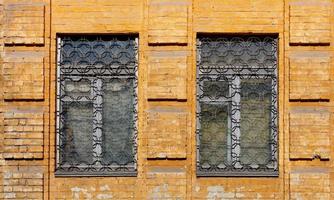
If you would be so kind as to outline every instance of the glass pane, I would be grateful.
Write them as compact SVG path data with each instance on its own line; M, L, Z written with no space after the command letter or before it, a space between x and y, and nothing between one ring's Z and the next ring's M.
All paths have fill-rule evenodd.
M134 161L133 154L134 112L134 79L112 79L104 83L103 88L103 158L103 162L110 164L114 164L123 165L135 162Z
M63 106L64 128L63 133L64 134L63 143L64 148L61 151L65 154L61 156L64 160L60 161L64 164L64 162L80 164L78 163L93 164L93 139L92 135L93 131L93 103L83 103L73 102L71 103L64 103Z
M262 68L271 69L276 67L276 61L277 43L275 38L269 37L259 37L261 36L253 37L244 36L236 37L230 37L204 37L200 38L200 42L201 46L200 51L200 68L204 69L211 66L220 67L224 67L233 68L237 67L246 68Z
M203 81L203 97L207 97L211 100L217 100L221 98L228 98L229 91L229 87L228 82L220 81Z
M211 104L201 103L201 123L200 134L201 132L200 141L200 167L204 169L211 167L216 168L224 168L227 162L228 146L228 106L220 104Z
M71 79L67 79L65 82L65 95L69 96L74 100L78 100L82 98L80 97L90 97L91 95L91 81L88 79L81 79L76 81Z
M271 127L270 129L271 121L271 103L272 99L271 90L271 79L241 79L241 144L241 155L240 160L242 164L250 165L267 164L271 157L270 143Z
M102 36L98 37L94 36L80 36L76 37L66 37L62 39L60 54L61 58L60 66L62 74L79 74L83 75L92 74L125 74L123 75L130 74L134 75L136 66L136 43L134 38L124 36L120 37L106 36Z

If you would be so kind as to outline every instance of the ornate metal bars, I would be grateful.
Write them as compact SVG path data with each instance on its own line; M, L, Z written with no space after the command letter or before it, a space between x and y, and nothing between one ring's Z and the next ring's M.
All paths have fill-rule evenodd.
M198 37L197 44L197 127L197 176L278 176L278 130L277 123L278 119L277 100L277 39L273 37L256 36L252 37Z
M138 42L136 38L123 36L104 36L100 37L92 36L75 36L58 38L57 101L57 142L56 175L69 176L136 176L137 150L136 142L137 138L137 57Z

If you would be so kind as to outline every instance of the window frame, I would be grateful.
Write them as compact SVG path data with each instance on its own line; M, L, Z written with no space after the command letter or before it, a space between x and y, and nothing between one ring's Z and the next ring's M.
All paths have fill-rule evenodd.
M236 66L228 67L222 65L217 67L223 69L224 73L219 73L214 69L207 73L202 73L200 69L201 67L201 38L218 38L222 41L227 38L227 40L231 38L245 38L258 37L262 38L267 37L260 35L244 35L238 36L224 35L220 36L216 35L199 35L196 40L196 51L197 55L196 66L196 173L198 177L208 177L212 176L231 177L235 176L242 177L278 177L279 173L278 162L278 105L278 88L278 37L270 35L267 36L274 39L274 45L276 45L275 58L275 67L272 72L265 71L265 68L255 67L260 73L253 71L251 67L237 66L237 70L232 68ZM226 149L227 153L227 160L229 152L234 153L240 158L240 150L241 142L233 144L234 140L228 137L236 137L239 141L241 129L240 124L241 114L240 116L241 109L234 109L241 106L241 82L240 80L245 78L271 79L272 97L274 100L271 105L271 113L270 146L271 150L270 152L273 163L272 170L259 168L250 170L235 167L230 167L227 169L216 169L204 171L200 166L201 159L200 155L201 131L201 108L200 103L205 102L201 98L203 95L203 91L201 88L204 84L205 79L217 81L228 82L229 94L235 93L237 94L223 100L224 104L229 104L229 111L234 110L233 114L228 113L228 128L238 130L235 132L228 130L226 144L231 146L231 147ZM230 119L234 117L230 115L238 115L236 122ZM206 103L218 103L208 99ZM232 148L233 145L238 146L238 148ZM236 164L240 164L240 160L237 160ZM205 67L211 67L209 64ZM236 149L236 152L232 152ZM233 159L231 155L231 160Z
M62 38L67 37L94 37L98 38L99 36L95 35L94 36L88 35L68 35L70 36L57 35L57 68L56 111L56 143L55 176L60 177L65 176L78 176L82 177L91 176L113 176L120 177L137 176L137 162L138 158L137 151L138 121L138 57L138 43L139 45L138 36L128 35L108 35L107 37L117 38L120 37L127 37L133 39L134 43L135 58L134 63L134 70L135 72L133 76L129 75L117 75L109 74L105 76L101 75L96 75L91 72L85 76L78 76L77 74L71 75L61 73L61 54ZM61 116L60 114L62 110L61 101L65 101L60 99L60 95L64 90L66 78L79 81L82 79L86 79L90 81L91 100L87 100L93 104L93 113L97 112L102 116L103 110L102 106L103 96L101 95L103 91L103 82L107 82L111 80L122 79L131 79L133 82L133 104L134 108L133 117L133 134L130 140L132 140L133 164L121 165L83 165L79 166L63 165L60 162L60 154L61 142L60 136L62 127ZM103 128L102 122L103 118L99 119L95 113L92 117L94 127L98 126L99 130ZM101 134L100 142L93 140L93 144L98 144L102 148L103 143ZM93 128L92 137L98 137L95 128ZM101 102L98 102L97 98L93 98L96 96L101 96ZM95 147L92 152L94 154L99 154ZM68 102L75 102L79 100L68 100ZM99 151L100 154L102 155L102 150ZM62 74L65 78L61 79ZM94 85L97 90L93 89ZM103 34L100 37L105 37Z

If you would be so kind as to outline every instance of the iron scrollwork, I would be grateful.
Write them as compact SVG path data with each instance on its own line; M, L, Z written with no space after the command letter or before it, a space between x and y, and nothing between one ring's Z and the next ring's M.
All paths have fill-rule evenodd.
M102 175L113 176L131 176L136 175L137 151L137 74L137 62L138 46L136 37L118 36L103 36L99 37L93 36L67 36L58 38L57 103L57 152L56 175L87 175L98 176Z
M278 129L277 90L278 86L277 75L277 38L269 36L251 36L229 37L204 36L198 38L197 43L197 127L196 131L197 137L197 176L278 176Z

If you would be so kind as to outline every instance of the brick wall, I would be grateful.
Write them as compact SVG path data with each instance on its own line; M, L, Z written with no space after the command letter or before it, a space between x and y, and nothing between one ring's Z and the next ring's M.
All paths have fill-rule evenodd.
M0 198L11 199L190 199L334 199L334 135L333 100L334 96L333 37L333 0L241 0L233 1L211 0L72 0L0 0L0 64L2 76L0 76L0 132ZM270 178L260 177L243 178L221 177L212 178L196 177L196 140L195 136L196 86L196 41L197 33L268 34L277 34L279 38L279 103L279 176ZM54 173L55 168L56 80L56 35L65 33L110 34L135 33L139 35L138 108L138 177L56 177Z

